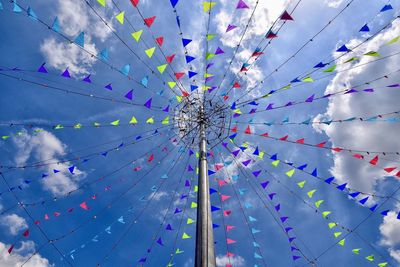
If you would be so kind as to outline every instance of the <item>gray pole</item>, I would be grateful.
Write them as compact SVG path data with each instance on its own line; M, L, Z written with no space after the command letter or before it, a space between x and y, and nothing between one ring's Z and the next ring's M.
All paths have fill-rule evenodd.
M196 244L195 267L216 267L212 221L210 199L208 174L206 152L205 118L204 107L202 106L200 110L200 137L199 148L200 152L199 161L198 190L198 196L197 200L198 204L197 210L196 231Z

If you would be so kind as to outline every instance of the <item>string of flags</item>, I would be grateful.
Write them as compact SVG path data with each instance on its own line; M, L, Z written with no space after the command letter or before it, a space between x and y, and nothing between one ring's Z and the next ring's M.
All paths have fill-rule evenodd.
M119 34L127 31L126 24L134 29L129 31L129 40L137 44L138 53L125 44L137 58L137 62L124 62L117 66L111 64L113 48L105 47L100 51L91 51L88 41L90 33L82 30L73 36L64 32L59 18L55 17L51 26L43 21L30 6L26 8L11 0L13 13L24 13L28 18L45 26L88 55L103 63L115 72L150 92L153 97L144 97L143 92L133 88L125 89L123 93L115 89L117 82L96 83L95 71L79 78L67 65L62 73L54 73L44 63L33 71L14 68L0 69L0 75L33 84L34 80L24 79L23 75L32 72L43 77L50 75L58 79L75 79L86 85L95 86L119 94L124 101L71 90L66 87L37 83L38 86L93 98L124 103L143 108L146 118L116 119L109 122L78 123L54 123L43 125L33 123L3 122L0 126L49 127L54 130L110 127L155 124L162 125L149 135L138 134L133 142L128 144L122 143L109 149L63 162L62 168L55 167L50 174L44 173L36 179L26 179L0 194L28 188L31 183L57 175L63 174L76 175L79 166L95 158L106 157L111 153L163 134L157 130L166 127L169 133L174 122L173 111L184 99L201 90L209 94L220 89L226 75L218 86L214 85L217 75L213 71L214 59L223 59L229 48L216 44L217 34L208 26L204 39L206 44L204 74L194 67L199 61L192 49L196 40L188 34L183 34L180 17L176 8L180 0L170 0L179 35L178 41L184 53L180 58L177 51L166 53L162 50L170 46L170 40L166 36L154 34L161 19L153 14L145 14L139 9L144 1L131 0L127 3L138 12L142 26L135 30L128 18L129 9L120 9L115 3L104 0L96 0L97 4L112 16L113 27L95 11L89 2L85 2L119 39ZM386 154L399 155L400 152L383 152L361 151L331 146L327 140L316 144L307 143L304 138L293 140L287 135L280 137L271 136L267 133L257 134L254 125L263 124L267 126L296 124L300 125L321 124L328 125L338 122L399 122L398 112L365 117L352 117L340 120L326 119L315 121L309 119L297 122L287 115L280 123L270 118L268 122L257 122L252 119L247 122L235 121L232 129L224 129L233 132L227 137L236 147L231 152L228 146L229 142L222 142L232 159L217 162L213 150L208 151L206 157L215 161L208 168L209 177L218 184L218 190L211 186L209 194L219 198L220 204L211 204L211 213L220 212L223 220L227 219L229 224L222 223L225 236L226 254L229 260L225 267L232 267L235 247L239 241L234 235L238 226L230 219L235 210L230 205L234 197L226 192L224 186L231 184L240 207L237 207L244 217L253 241L255 267L265 262L261 244L255 239L263 233L258 215L249 214L256 211L251 202L246 199L248 188L237 188L240 174L228 174L227 167L234 163L252 174L266 199L260 198L263 203L269 202L288 241L293 262L304 260L310 261L296 243L298 239L291 219L284 211L277 192L270 187L270 179L263 178L265 172L272 176L266 169L252 168L267 156L274 167L286 165L285 175L307 194L310 204L327 221L337 245L343 247L347 244L345 238L353 232L335 221L316 187L309 187L309 179L294 181L298 171L318 179L342 192L346 196L372 212L387 216L390 210L381 210L381 205L374 200L388 197L362 192L349 187L346 183L338 184L336 177L322 178L317 168L312 168L306 163L300 166L288 161L278 158L278 154L270 154L246 142L239 146L235 144L235 138L240 134L246 137L256 135L282 142L330 150L338 153L347 152L353 157L364 161L391 176L400 178L399 166L384 164ZM143 190L138 200L145 205L135 216L132 206L117 215L114 220L87 240L68 252L66 256L74 260L78 252L97 242L107 242L107 238L113 236L118 228L124 228L124 234L114 242L102 260L106 261L135 223L149 209L149 204L167 182L176 185L175 191L169 193L170 203L161 224L151 239L151 244L138 261L141 266L148 262L158 248L173 247L166 267L175 266L175 256L185 253L182 246L189 241L193 241L193 229L185 229L196 222L191 214L199 205L194 199L199 187L193 183L195 174L199 174L199 167L189 161L199 159L199 152L179 145L181 140L179 136L165 135L172 149L167 145L160 144L128 164L136 174L146 173L123 193L118 195L117 200L140 182L176 149L181 153L177 159L171 161L173 165L165 174L152 176L160 179L148 190ZM247 88L244 78L258 59L265 54L266 49L274 39L281 37L281 30L287 22L294 21L294 13L300 0L289 13L288 5L267 31L248 59L244 61L225 92L220 93L226 103L232 102L230 109L234 118L263 111L289 107L304 103L310 103L336 96L375 93L383 87L370 87L369 83L325 95L312 94L303 101L294 100L282 105L268 103L265 109L260 109L258 100L266 99L279 92L314 83L321 78L313 74L333 75L341 71L337 60L352 53L378 33L387 28L389 24L374 34L370 34L376 20L381 14L394 9L390 2L383 6L376 15L368 20L358 31L365 40L353 47L342 43L335 49L338 57L320 61L305 75L298 76L287 85L257 98L238 103L240 99L262 84L266 78L253 88ZM50 221L68 214L87 215L93 212L97 199L103 194L86 194L68 209L43 212L43 221ZM375 59L370 63L386 58L381 56L383 47L400 41L399 35L377 49L353 56L342 63L353 66L365 58ZM246 10L253 11L233 54L232 63L257 7L258 0L253 9L247 0L236 0L231 3L235 13ZM178 184L168 177L187 152L189 157L186 165L182 163L184 170ZM365 253L361 248L353 248L352 252L381 267L388 266L388 262L378 262L377 255ZM115 185L128 181L124 178L110 183L103 177L89 182L89 184L108 183L100 189L111 193ZM220 2L203 0L198 4L211 20L211 12ZM240 27L234 19L226 24L225 34L236 35ZM133 67L144 65L152 74L137 77ZM32 203L17 203L22 206L39 206L59 199L50 198ZM72 230L51 241L58 241L71 234L95 218L90 218ZM158 98L165 98L168 105L160 107L156 105ZM246 93L235 99L230 98L230 91ZM152 75L162 82L163 89L156 88ZM400 87L398 83L392 83L383 88L395 90ZM154 44L146 44L146 34L151 34ZM186 193L176 194L183 181ZM0 135L2 141L10 139L14 134ZM30 227L21 234L25 238L30 237ZM294 54L299 52L318 35L320 31ZM238 123L245 123L248 127L239 130ZM338 17L350 5L351 1L334 18ZM164 116L156 117L154 111L163 112ZM183 85L187 77L189 86L187 91ZM205 79L202 85L196 84L196 79ZM11 255L16 241L7 250ZM226 72L230 71L231 64L225 64ZM34 134L40 134L41 129L34 129ZM215 222L212 229L221 228ZM159 60L158 53L163 54L163 59ZM43 224L40 219L33 224ZM19 73L19 77L7 74ZM24 132L18 132L15 136L21 136ZM4 7L0 1L0 11ZM274 70L279 70L286 62ZM180 66L175 72L174 66ZM87 183L77 189L83 189ZM62 197L68 197L72 191ZM400 220L400 211L396 219ZM178 57L184 64L179 64Z
M322 69L322 73L333 74L336 70L339 64L336 63L326 69L325 67L335 61L335 60L329 63L323 63L322 61L313 67L313 71L308 73L308 74L301 77L297 77L293 79L286 85L276 90L272 90L268 93L254 100L245 101L246 104L251 103L258 99L261 99L269 97L274 94L291 89L293 89L301 85L305 85L310 83L314 83L318 78L312 78L311 74ZM394 44L400 40L400 35L399 37L394 38L380 47L375 51L371 51L365 52L360 56L354 56L349 59L345 61L340 65L343 65L349 63L359 62L362 57L380 58L381 56L379 52L383 47ZM237 80L233 84L232 88L241 88L241 86ZM360 47L360 44L354 48L348 51L342 56L346 55L351 52L353 52L356 48ZM250 90L245 92L248 93L257 88L257 85ZM264 81L260 81L260 85L262 85ZM224 97L225 101L229 98ZM375 60L369 63L377 62ZM242 98L240 97L236 101ZM237 102L233 102L234 105Z
M328 226L332 231L334 231L333 235L336 240L343 234L340 230L345 230L350 234L354 232L347 228L340 225L332 216L331 211L327 210L321 210L322 205L325 201L322 199L318 199L314 204L316 209L315 211L321 214L323 218L329 221ZM307 192L308 199L315 198L315 194L317 191L317 189L312 189ZM307 180L304 180L297 183L297 185L301 190L305 189ZM365 257L365 259L371 262L375 260L375 256L372 254ZM336 243L341 246L345 246L346 239L342 238ZM269 182L268 180L262 182L261 185L264 189L268 188ZM358 255L362 249L358 248L352 250L353 253ZM279 204L274 206L275 209L278 213L281 209L281 205ZM386 266L389 262L382 262L377 265L381 267ZM271 200L278 194L273 193L268 195ZM268 175L272 177L275 180L277 180L273 174L267 171ZM291 178L293 174L287 172L286 175ZM301 257L293 256L293 261L298 259ZM293 230L292 226L284 229L287 230ZM281 217L281 221L283 218L287 221L286 217ZM314 207L310 205L311 209ZM335 230L339 227L341 229ZM249 155L246 153L247 156L251 156ZM292 181L293 179L288 179Z
M345 55L352 52L363 44L372 37L367 37L366 40L357 45L353 49L349 49L344 45L337 50L337 52L345 53L327 63L321 62L314 66L314 70L308 71L308 73L301 78L298 77L293 80L287 85L276 91L288 90L287 86L291 86L292 82L299 82L304 79L308 82L307 79L311 74L317 70L322 68L334 62ZM251 66L257 62L259 57L264 54L266 47L270 44L273 39L277 37L277 32L273 33L271 30L267 33L266 38L270 40L266 46L262 49L257 47L255 51L252 55L242 66L240 72L248 72ZM366 56L380 56L377 52L373 51L369 51L363 55ZM319 34L322 32L320 32L312 38L310 40L306 41L305 45L301 46L297 53L299 52ZM397 42L400 38L400 36L393 39L384 45L389 45ZM360 57L353 57L350 59L344 62L347 63L360 60ZM330 67L326 69L326 72L333 72L336 68L335 64ZM277 72L274 71L267 75L265 79L259 83L259 86L263 84L265 80L275 73ZM277 70L283 67L293 57L291 56L287 61L279 66ZM332 24L331 21L322 29L325 29ZM250 64L248 62L254 56L254 62ZM233 87L229 89L224 98L228 96L228 94ZM248 93L257 87L254 87L246 92ZM343 10L347 9L350 5L346 5ZM386 25L383 29L387 28L391 23ZM374 36L380 32L381 30L373 35ZM391 9L384 10L382 7L383 12ZM379 14L379 13L373 18L375 19ZM397 19L397 17L393 19L393 21ZM246 95L242 95L241 98Z
M400 121L400 118L398 118L400 111L393 112L364 117L351 117L343 119L328 119L328 118L320 120L312 120L312 117L305 120L299 121L292 121L288 115L283 120L279 121L274 120L267 122L255 122L252 120L247 121L249 122L235 121L234 120L234 124L246 124L255 125L260 124L269 126L282 125L302 125L323 124L328 126L334 123L359 122L384 122L395 123Z
M316 101L328 99L339 96L343 96L353 94L358 94L363 93L369 94L382 91L384 89L389 89L400 88L400 84L394 83L395 84L390 84L384 87L377 87L373 88L369 87L364 89L358 89L358 87L355 87L347 89L343 89L339 91L327 94L324 94L317 97L315 93L311 95L304 100L299 101L293 100L281 105L275 105L275 103L268 103L264 109L257 109L259 102L253 101L247 104L250 109L248 113L244 113L241 109L237 107L236 103L234 102L231 107L233 114L233 118L237 118L244 114L251 114L273 110L292 107L301 104L310 104ZM385 78L383 77L378 80ZM272 94L268 94L269 96Z
M181 194L179 198L173 203L174 198L172 198L169 205L167 210L164 215L163 220L155 234L152 236L154 237L149 247L146 251L146 255L144 255L139 259L138 263L144 264L148 259L153 250L155 243L162 247L166 246L165 239L165 235L170 235L167 233L173 233L173 231L176 231L175 239L174 244L170 253L171 257L168 262L172 265L173 257L180 254L184 253L184 251L176 248L177 240L179 237L182 229L182 240L187 238L188 240L189 236L182 227L182 224L186 216L186 212L188 208L190 194L197 192L197 190L192 191L192 187L193 177L191 176L190 180L186 179L184 183L185 192ZM172 220L176 218L179 220L179 224L178 228L174 228ZM187 225L192 224L194 221L187 216ZM182 184L182 179L186 173L183 171L180 180L178 184ZM178 201L179 206L174 209L172 207L176 205L173 205ZM166 216L173 211L172 215L168 217Z
M134 214L134 207L129 207L126 211L115 220L107 226L104 229L93 235L93 237L82 244L71 250L68 254L75 261L76 254L94 242L101 242L102 239L107 238L108 235L113 235L113 229L121 224L122 226L126 225L126 222L134 220L138 221L139 217L131 218L130 214ZM161 185L158 186L153 186L150 191L149 196L146 200L140 200L142 201L150 201L156 196ZM138 212L138 214L143 214L144 210L148 208L146 205L143 209ZM168 229L172 232L172 226L169 225ZM166 180L161 180L164 181Z
M336 183L336 177L330 177L326 179L323 178L318 175L318 169L314 168L312 172L308 172L306 169L309 165L308 163L298 166L291 162L284 161L279 159L278 158L277 154L270 155L271 165L277 167L281 163L285 164L291 168L290 170L286 172L286 176L291 177L295 174L296 171L300 171L318 179L319 180L329 185L334 187L347 195L351 198L356 200L364 207L368 208L371 212L375 212L379 206L379 204L373 204L371 207L365 206L368 200L373 197L378 198L378 196L374 194L368 194L364 192L350 188L348 187L347 183L339 184ZM232 151L232 155L235 157L238 156L240 152L245 150L249 147L248 143L246 146L241 146L239 150ZM380 157L376 156L368 163L374 166L378 163ZM253 172L253 176L257 177L261 174L262 170L257 170ZM393 167L389 167L384 171L388 172L392 172L397 168ZM387 216L390 210L386 210L381 212L381 216ZM253 152L259 153L257 146ZM400 220L400 212L397 212L398 214L397 218ZM249 164L251 161L243 163ZM387 199L383 195L382 198ZM224 144L227 146L227 143ZM313 194L312 192L309 194Z
M107 47L97 54L90 51L85 48L85 33L83 32L79 33L76 37L72 38L61 32L60 22L57 17L56 17L51 25L46 24L43 20L39 19L37 21L50 29L54 32L62 36L63 38L68 40L71 44L75 44L84 51L84 52L97 59L101 62L107 65L112 70L122 74L122 75L126 76L128 80L132 80L141 86L141 82L136 80L130 75L130 71L131 67L129 63L119 68L116 67L109 62L109 53ZM176 94L174 90L176 83L175 81L170 81L163 84L168 84L170 89L178 96L183 97L187 94L185 90L181 88L179 88L183 95L181 96ZM14 10L14 13L20 13L25 9L23 8L13 0L14 8L20 10L17 12ZM148 27L151 27L151 25L154 21L156 17L151 17L144 20ZM160 65L158 69L161 75L163 73L167 65ZM151 49L144 52L151 58L152 54L155 52ZM67 68L63 75L64 77L68 77L69 72ZM150 68L151 73L154 74L156 73ZM173 58L173 57L172 56L166 60ZM144 61L141 62L146 65ZM167 63L169 64L173 61L172 61ZM122 20L122 15L120 17Z
M65 170L58 169L54 169L52 174L43 173L39 179L25 179L22 185L9 187L7 191L3 191L1 194L12 192L17 189L22 190L26 189L29 185L42 179L50 178L55 175L66 172L72 175L74 174L75 169L77 169L76 165L73 165ZM64 195L57 197L53 197L46 199L39 200L35 202L31 203L20 203L20 205L34 207L40 205L44 205L48 203L51 203L62 198L70 197L72 193L85 188L87 184L96 184L102 182L106 176L95 179L89 182L82 186L64 194ZM155 160L154 154L154 150L162 149L160 150L168 155L171 151L168 147L164 147L154 146L150 151L143 154L137 158L124 165L125 168L133 164L137 164L143 160L149 164ZM139 172L143 168L142 164L138 164L132 169L136 172ZM119 146L111 151L118 151L123 148L129 146L127 145L123 146L119 145ZM112 187L112 185L107 185L104 189L105 192L110 190ZM106 156L105 152L100 154L96 153L95 152L94 156L100 156L98 155ZM57 217L62 214L58 211L53 214ZM85 163L94 158L89 159L84 159L81 163ZM93 195L89 198L93 200L97 199L97 196ZM45 220L49 220L51 217L44 215ZM168 178L165 174L160 178L164 179ZM118 181L122 183L122 180Z
M300 138L296 140L291 140L288 134L284 135L285 136L279 137L271 136L267 131L262 134L257 134L252 128L249 124L243 132L247 135L254 135L266 138L275 140L275 141L292 143L298 145L308 146L323 149L328 149L334 152L340 153L341 152L347 152L351 154L354 158L361 159L366 159L366 157L369 157L369 154L380 154L384 155L391 154L399 154L400 152L386 151L363 151L359 150L333 146L329 147L327 145L328 141L323 141L317 144L306 143L304 138ZM234 133L228 137L232 142L236 138L239 130L236 124L230 131ZM395 175L400 175L399 173ZM371 165L376 165L376 163L374 164Z

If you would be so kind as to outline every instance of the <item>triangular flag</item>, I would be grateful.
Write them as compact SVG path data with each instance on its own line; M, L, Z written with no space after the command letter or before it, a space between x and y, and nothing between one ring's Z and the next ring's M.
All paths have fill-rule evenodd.
M249 8L247 4L242 0L239 0L238 4L237 5L236 9L244 9Z
M115 17L120 24L124 24L124 18L125 12L123 11L121 12L117 15L115 16L117 17Z
M135 39L138 43L143 32L143 30L138 30L140 31L137 31L131 34L134 39Z
M146 55L150 58L152 57L155 51L155 47L151 47L153 48L150 48L146 50L145 51Z
M216 2L206 1L208 2L203 2L203 11L206 12L210 12L211 8L213 8L216 4Z
M153 17L145 18L144 21L147 26L148 27L150 28L154 21L156 17L157 16L151 16Z
M106 0L97 0L97 1L101 6L105 7L106 5Z
M162 64L164 65L161 65L157 67L158 71L162 74L165 70L167 66L167 64Z
M285 10L281 16L280 19L283 20L293 20L293 19L289 13Z
M74 42L79 45L79 46L84 47L84 32L82 32L75 38Z

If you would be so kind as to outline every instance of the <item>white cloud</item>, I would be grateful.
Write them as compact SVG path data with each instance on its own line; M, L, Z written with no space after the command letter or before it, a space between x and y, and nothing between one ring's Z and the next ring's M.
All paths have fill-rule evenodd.
M159 201L169 195L167 192L163 191L158 191L160 192L155 192L151 193L149 197L148 198L148 199L152 199L152 201Z
M27 229L29 227L28 226L25 219L24 218L19 216L16 214L8 214L10 215L5 215L0 218L0 224L6 228L7 228L10 234L12 235L16 235L20 232Z
M229 258L228 256L224 255L218 255L216 258L216 265L219 267L225 267L227 263L228 264L232 264L232 266L236 267L240 267L245 266L245 259L238 255Z
M20 247L13 250L10 255L7 251L10 246L9 244L5 244L0 241L0 267L18 267L22 265L29 258L29 254L34 252L35 244L31 241L22 241ZM27 267L43 267L54 266L49 263L48 259L44 258L39 254L35 254L24 266Z
M256 2L256 0L247 0L246 2L250 8L248 9L236 11L231 10L237 6L228 0L224 0L220 2L222 7L220 11L215 17L218 33L222 35L220 39L224 46L235 47L239 42L243 32L248 22ZM247 40L254 41L253 37L265 35L267 30L283 11L289 1L260 1L254 14L251 23L247 30L242 43L245 43ZM227 33L226 30L229 24L239 27ZM235 13L235 17L231 16Z
M400 250L390 249L389 250L390 256L396 260L396 261L400 263Z
M315 124L314 128L320 132L325 132L335 147L341 147L374 151L400 151L400 140L398 139L399 125L390 123L371 123L353 122L331 124L330 126ZM370 85L370 87L376 88L374 93L369 95L356 94L330 98L326 113L319 115L314 119L318 120L322 118L343 119L345 118L371 116L398 110L398 100L400 96L400 92L385 88L388 84L398 82L390 78ZM354 159L349 153L334 153L333 159L335 163L331 169L332 174L342 182L347 182L349 186L358 190L373 193L375 192L376 185L384 179L386 174L381 168L392 166L391 162L383 161L384 156L381 156L378 168L371 165L367 162L374 156L368 156L367 160ZM384 61L385 64L372 64L337 74L326 89L325 94L336 92L365 82L394 71L400 64L399 58L394 57ZM400 262L400 251L395 248L400 245L399 221L395 212L389 212L379 228L381 235L381 244L388 247L388 251L393 258ZM394 46L388 46L378 50L384 44L398 36L400 29L400 23L396 21L388 30L378 35L358 50L354 56L358 56L369 51L378 51L387 55L395 51ZM350 65L341 63L354 55L350 55L339 60L338 70L347 69ZM349 42L348 47L353 47L362 41L358 39L353 39ZM372 60L364 55L359 63L353 63L353 66Z
M381 235L382 235L381 244L385 246L391 247L396 245L400 245L400 233L399 229L400 225L400 220L397 219L397 214L394 212L389 212L387 216L385 216L383 222L379 227Z
M111 32L98 17L91 12L83 1L63 0L59 0L57 3L57 10L56 14L59 19L61 31L72 39L74 39L81 31L85 32L85 49L94 54L98 53L96 46L92 41L93 36L103 42L110 36ZM90 68L97 60L75 45L66 43L63 40L59 42L53 37L49 37L44 40L40 48L45 57L48 65L63 71L67 66L71 72L71 75L77 75L89 73ZM104 16L101 11L99 11L100 15ZM112 26L111 22L107 23Z
M52 162L57 162L59 157L65 155L66 146L55 136L51 133L44 130L39 133L30 135L27 131L23 131L23 135L13 138L13 140L18 149L15 160L18 166L24 165L29 158L33 157L40 161L52 160ZM58 164L51 164L44 167L49 176L41 180L45 190L50 191L53 195L57 196L65 194L77 188L78 186L77 182L85 177L87 175L76 167L73 175L68 171L69 163L60 163ZM60 171L59 173L53 173L54 168Z
M324 3L329 7L334 8L338 8L341 4L344 1L342 0L324 0Z
M354 122L350 123L338 123L329 125L315 124L314 129L325 132L335 147L340 147L373 151L400 151L400 140L396 137L400 129L400 125L389 123L371 123ZM327 118L338 119L350 118L354 116L361 117L394 111L398 110L398 100L400 96L400 92L386 88L381 88L395 81L390 79L386 79L370 84L377 90L372 94L358 94L339 96L330 98L326 113L318 115L315 119ZM370 165L367 160L354 159L348 152L334 153L334 164L331 170L332 174L341 181L348 182L350 187L367 192L374 192L376 183L382 180L386 174L381 168ZM336 75L326 89L325 94L336 92L365 82L394 71L400 64L399 57L393 57L385 60L385 64L372 64L336 74ZM397 36L400 29L400 23L396 21L387 31L378 35L357 51L355 57L370 51L376 51L384 44ZM352 65L341 63L354 55L349 55L348 57L344 57L339 61L338 70L347 69ZM391 54L395 50L394 46L388 46L382 49L382 53ZM362 41L358 39L352 39L347 47L352 47ZM371 57L364 56L359 63L353 63L353 65L360 64L370 61ZM392 165L388 162L381 160L378 165L385 167Z
M47 64L59 70L63 71L67 66L71 75L73 75L89 73L89 68L93 65L97 58L93 58L76 45L56 41L56 39L52 37L46 39L40 48L42 53L44 54L46 58ZM97 54L96 48L94 44L86 44L85 48L92 53Z

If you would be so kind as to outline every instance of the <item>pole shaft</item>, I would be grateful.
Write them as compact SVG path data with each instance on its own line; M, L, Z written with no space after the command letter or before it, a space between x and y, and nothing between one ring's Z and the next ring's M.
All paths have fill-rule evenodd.
M199 149L200 153L199 162L198 189L198 200L196 228L196 244L195 267L215 267L216 265L215 259L214 244L212 221L209 188L207 161L206 152L206 141L204 113L204 108L202 107L200 111L200 136Z

